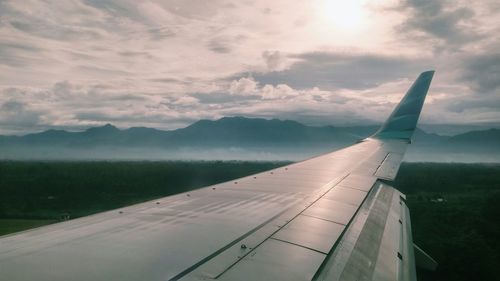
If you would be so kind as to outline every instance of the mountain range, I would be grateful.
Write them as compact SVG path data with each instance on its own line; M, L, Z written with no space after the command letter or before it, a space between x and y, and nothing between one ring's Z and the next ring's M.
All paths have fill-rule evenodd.
M110 124L99 127L93 127L81 132L70 132L62 130L52 130L21 136L0 136L0 159L143 159L147 160L184 159L211 159L295 160L347 146L374 133L379 126L359 126L345 127L323 126L308 126L295 121L286 120L237 117L226 117L218 120L200 120L184 128L167 131L143 127L134 127L122 130ZM424 161L438 161L437 157L443 157L447 161L473 161L500 162L500 129L494 129L469 132L452 136L444 136L430 133L417 129L413 138L413 144L409 150L409 160Z

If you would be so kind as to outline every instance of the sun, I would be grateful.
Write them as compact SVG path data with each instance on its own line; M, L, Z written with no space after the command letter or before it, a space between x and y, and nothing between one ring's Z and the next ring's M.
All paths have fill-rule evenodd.
M365 15L364 6L365 1L359 0L320 0L319 8L320 10L320 16L324 22L333 26L340 29L344 29L348 30L353 29L360 27L363 21Z

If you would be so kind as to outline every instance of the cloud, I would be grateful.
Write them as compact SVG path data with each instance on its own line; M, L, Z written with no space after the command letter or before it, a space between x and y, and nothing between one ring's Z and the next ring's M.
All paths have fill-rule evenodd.
M19 42L6 42L0 39L0 64L4 64L13 67L22 67L28 65L33 62L31 57L41 51L39 48L32 46Z
M417 73L426 68L424 63L415 58L411 58L400 56L389 56L365 53L314 52L310 53L304 53L291 56L294 59L299 60L287 69L280 71L261 73L253 73L252 75L258 83L275 85L282 84L286 84L298 89L317 87L325 89L333 89L344 88L361 90L371 88L386 82L413 76Z
M223 54L232 52L231 51L231 49L227 43L221 41L221 39L214 39L209 42L207 46L211 51L218 53L223 53Z
M317 125L338 124L368 124L376 123L393 104L386 104L381 107L376 105L376 102L362 98L350 97L346 93L321 90L316 87L308 89L295 89L285 84L272 85L259 83L250 76L236 79L212 92L208 93L194 93L190 95L196 97L200 103L196 110L200 112L205 112L207 116L213 115L210 119L220 116L241 116L271 118L292 119ZM371 121L365 116L375 117ZM358 113L364 109L364 116Z
M262 89L262 98L265 99L283 99L288 97L295 96L298 94L294 89L285 84L280 84L275 87L271 85L265 85Z
M453 112L459 113L463 113L469 111L476 111L479 109L492 109L499 113L500 109L500 97L485 97L471 96L473 97L468 97L461 100L454 101L446 107Z
M456 44L463 44L476 39L480 36L473 27L473 21L475 13L473 9L465 6L460 6L460 2L454 1L411 0L405 0L400 3L400 8L409 12L405 22L399 27L399 31L404 34L409 38L413 36L418 36L418 32L422 33L428 36L442 40L447 44L455 45Z
M213 106L224 107L229 104L246 103L249 101L259 99L259 95L233 95L226 91L221 91L217 90L217 91L205 93L190 93L189 95L197 99L201 104L205 104Z
M285 59L282 54L278 51L271 51L267 50L262 53L262 57L264 60L269 71L273 71L280 70L284 63Z
M28 7L28 3L22 3L10 1L3 1L0 4L1 15L4 28L9 27L23 34L45 39L65 41L66 40L77 40L81 41L88 40L99 40L105 35L101 29L95 27L96 22L102 20L102 13L78 2L70 3L58 3L58 5L49 5L39 2L33 2L29 3L30 7ZM53 17L59 14L72 13L72 17ZM36 10L36 13L32 13L31 9Z
M2 131L11 131L14 127L21 132L35 128L79 128L97 125L107 122L114 122L120 126L127 126L142 124L158 124L167 120L178 118L181 114L166 111L160 106L163 100L161 96L155 96L141 95L123 90L116 90L116 86L99 84L91 85L83 85L71 83L67 81L61 81L46 89L18 88L7 88L0 91L0 123ZM171 102L180 106L184 102L182 98Z
M499 94L500 86L500 54L494 52L472 56L464 60L462 79L472 84L475 91L480 94Z
M253 99L264 99L268 100L275 99L283 99L299 95L299 91L296 90L285 84L279 84L275 86L268 84L262 85L258 82L252 77L241 77L243 78L232 80L227 91L231 95L247 96ZM219 92L219 97L221 96Z
M208 40L207 47L211 51L223 55L231 53L233 49L237 49L237 46L240 46L245 43L246 36L240 34L236 34L230 35L224 34L225 30L226 29L216 30L216 33L221 35L216 35Z
M252 95L256 94L258 83L252 77L248 78L242 77L241 79L235 80L232 81L229 88L229 93L233 95Z
M35 129L40 122L41 112L32 109L24 103L16 100L8 100L0 105L0 124L3 128L4 131L10 131L15 132L18 130L24 130L28 129L31 130Z
M196 106L197 102L198 104L198 99L194 97L190 96L181 96L173 101L173 104L187 107L191 107Z

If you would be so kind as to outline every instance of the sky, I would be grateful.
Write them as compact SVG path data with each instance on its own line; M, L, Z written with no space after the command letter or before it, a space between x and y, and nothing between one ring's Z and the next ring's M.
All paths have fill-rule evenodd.
M52 129L80 130L109 123L124 128L141 126L168 129L184 127L200 119L216 119L226 116L238 116L289 119L312 125L357 125L382 123L421 71L437 70L421 118L421 124L500 124L500 3L496 0L401 0L375 1L313 0L307 1L275 0L236 1L206 0L130 1L124 0L13 1L0 0L0 134L21 134Z

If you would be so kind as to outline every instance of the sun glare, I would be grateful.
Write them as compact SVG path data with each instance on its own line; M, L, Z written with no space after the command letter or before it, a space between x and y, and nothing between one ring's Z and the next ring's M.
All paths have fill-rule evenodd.
M325 22L332 25L337 28L347 30L354 29L361 26L364 15L364 1L358 0L321 0L320 7L320 12L321 16Z

